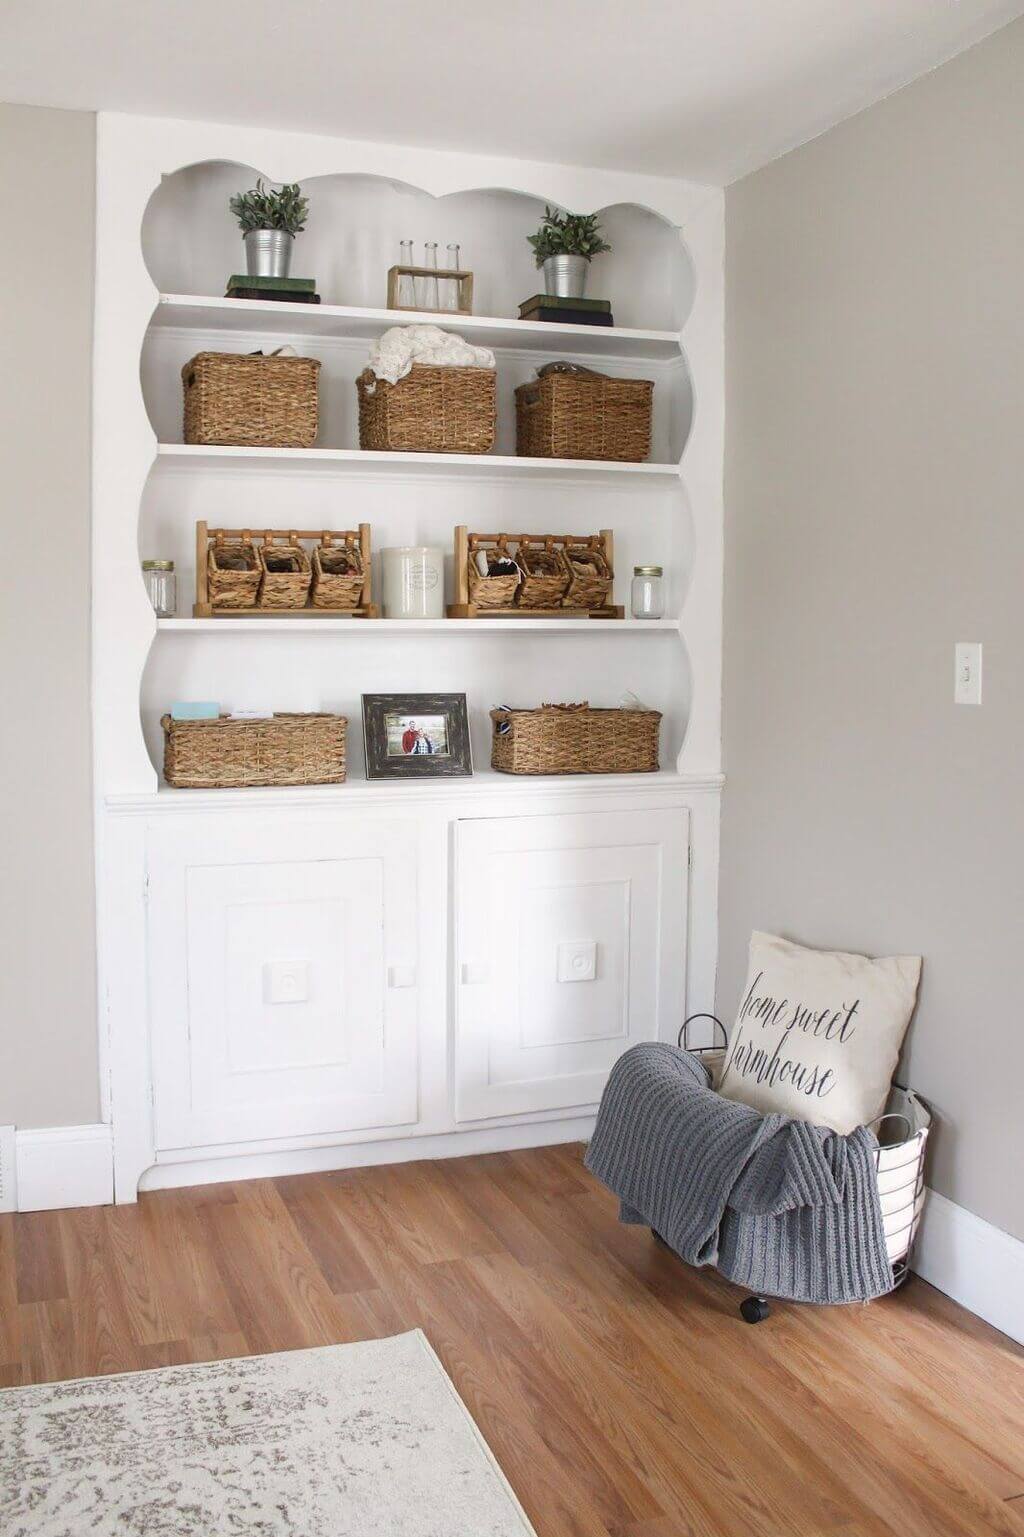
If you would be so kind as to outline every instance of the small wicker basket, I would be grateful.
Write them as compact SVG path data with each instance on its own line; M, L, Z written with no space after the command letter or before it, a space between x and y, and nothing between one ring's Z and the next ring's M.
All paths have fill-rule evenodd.
M263 575L259 598L259 607L274 609L300 609L306 606L312 578L312 570L309 557L296 535L292 535L287 542L277 543L269 532L258 552Z
M165 735L164 773L167 784L177 788L229 788L344 783L346 776L346 717L328 714L284 714L257 720L234 720L224 717L212 720L179 721L165 715L161 721Z
M568 607L599 608L610 602L613 583L613 574L601 547L600 538L592 537L587 540L567 540L564 546L564 556L570 572L570 579L563 603Z
M467 568L469 600L481 609L507 608L513 604L523 574L517 565L516 573L483 576L478 570L476 560L478 552L482 551L487 558L498 557L514 559L506 535L500 535L493 541L474 535L469 538Z
M416 364L407 375L394 384L378 379L369 368L356 379L359 407L359 446L365 450L486 454L494 444L496 417L496 374L494 368L450 367Z
M545 540L521 540L516 557L524 576L516 597L517 605L524 608L554 608L560 606L570 584L570 572L568 564L560 548L550 538Z
M310 447L315 443L318 429L318 360L307 358L215 353L199 353L182 368L184 399L184 443L200 445Z
M658 743L661 714L654 710L592 709L585 703L564 705L548 704L533 710L499 709L490 711L494 729L491 764L495 770L510 774L537 775L656 772L659 766Z
M337 544L326 531L312 551L312 607L339 610L355 609L360 604L365 574L361 552L356 538L350 537Z
M650 454L653 383L649 380L616 378L589 372L552 373L516 389L517 454L521 456L641 462Z
M211 605L223 609L246 609L256 606L262 574L262 569L257 551L248 532L243 530L237 539L226 538L219 532L209 544L207 551L207 588Z

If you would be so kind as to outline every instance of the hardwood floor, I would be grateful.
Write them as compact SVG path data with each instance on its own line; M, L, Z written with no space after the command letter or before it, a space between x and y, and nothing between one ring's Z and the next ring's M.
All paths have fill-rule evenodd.
M779 1304L768 1322L751 1328L736 1313L740 1293L711 1273L690 1271L642 1230L618 1225L614 1201L583 1169L575 1146L150 1194L136 1206L0 1217L0 1386L349 1341L423 1327L519 1495L540 1537L914 1537L971 1533L1024 1535L1024 1352L920 1281L869 1307L820 1309Z

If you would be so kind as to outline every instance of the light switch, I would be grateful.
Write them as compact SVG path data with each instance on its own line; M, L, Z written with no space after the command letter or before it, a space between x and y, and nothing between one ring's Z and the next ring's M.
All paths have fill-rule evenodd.
M955 704L976 705L982 704L982 643L957 643L955 647L955 663L954 700Z
M308 962L303 960L265 961L263 968L264 1001L269 1004L280 1004L306 1002L309 995Z
M557 981L562 982L581 982L596 980L597 941L587 941L564 941L559 943L557 951Z

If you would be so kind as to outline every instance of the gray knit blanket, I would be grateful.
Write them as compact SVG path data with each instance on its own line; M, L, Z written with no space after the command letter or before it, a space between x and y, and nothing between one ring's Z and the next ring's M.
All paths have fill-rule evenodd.
M616 1062L604 1092L585 1164L620 1200L620 1220L649 1225L690 1265L715 1266L725 1276L759 1294L820 1304L869 1300L893 1289L893 1275L886 1251L874 1158L878 1140L864 1127L846 1136L777 1114L768 1115L720 1096L709 1087L710 1075L698 1057L663 1043L646 1043L630 1049Z

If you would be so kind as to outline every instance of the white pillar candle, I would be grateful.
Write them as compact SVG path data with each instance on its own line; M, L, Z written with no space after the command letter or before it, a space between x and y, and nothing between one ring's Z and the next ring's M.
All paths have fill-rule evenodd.
M382 588L384 617L390 619L438 619L444 617L444 550L437 547L395 547L381 550Z

